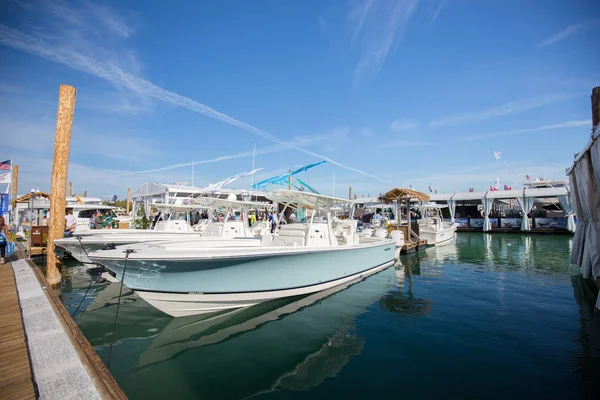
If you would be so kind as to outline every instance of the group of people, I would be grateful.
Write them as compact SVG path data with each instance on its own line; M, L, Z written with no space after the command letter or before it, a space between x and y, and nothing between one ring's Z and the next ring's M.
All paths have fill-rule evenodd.
M355 212L354 218L362 221L364 227L368 228L373 224L379 224L384 223L384 224L388 221L388 217L384 215L381 209L376 209L375 212L372 212L366 207L362 209L356 209Z
M102 211L98 211L93 217L93 221L90 226L94 229L109 229L113 228L114 221L112 216L110 215L108 211L106 211L103 216Z
M90 220L90 229L109 229L113 228L114 221L112 215L110 215L108 211L103 215L101 211L97 211ZM64 237L71 237L75 231L77 223L76 218L73 214L73 209L67 209L66 211L65 220Z

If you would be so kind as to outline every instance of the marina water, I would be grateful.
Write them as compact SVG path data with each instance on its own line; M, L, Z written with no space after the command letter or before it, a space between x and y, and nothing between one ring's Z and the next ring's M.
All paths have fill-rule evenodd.
M266 303L252 308L213 315L174 319L154 309L125 287L121 299L109 368L129 398L275 399L318 398L541 398L600 398L600 313L594 309L597 288L578 276L578 268L568 265L572 236L460 233L455 243L402 257L397 265L340 290ZM82 266L74 265L72 279L63 284L64 303L88 339L104 362L108 365L120 284L108 282L90 285L90 279Z

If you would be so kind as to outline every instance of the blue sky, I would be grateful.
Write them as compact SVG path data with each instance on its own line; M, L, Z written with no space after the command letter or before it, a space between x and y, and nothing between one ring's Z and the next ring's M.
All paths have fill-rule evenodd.
M167 168L196 161L194 182L201 187L252 168L252 147L256 144L257 181L324 158L327 163L298 176L323 193L332 194L334 174L336 196L346 195L350 185L357 194L373 195L397 187L433 188L441 192L484 190L499 177L501 184L519 185L525 175L561 180L574 155L588 141L591 124L590 89L600 84L600 54L594 40L600 36L600 3L594 0L503 1L490 0L232 1L171 2L115 1L14 0L3 3L0 21L0 131L2 135L1 159L12 159L20 168L20 192L49 189L59 84L70 84L78 90L68 174L76 192L88 191L88 195L124 197L126 189L150 181L192 181L192 166ZM251 180L244 178L231 186L248 187ZM491 150L501 152L501 159L496 161Z

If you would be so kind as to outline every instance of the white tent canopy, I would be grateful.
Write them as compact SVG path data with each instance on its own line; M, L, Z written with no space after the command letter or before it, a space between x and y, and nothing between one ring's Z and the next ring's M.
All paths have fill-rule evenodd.
M571 194L573 198L572 202L578 219L578 223L573 242L571 257L571 263L581 265L582 274L584 278L599 279L600 275L600 156L600 123L593 130L591 138L583 151L579 153L571 167L567 170L573 190ZM600 310L600 295L595 306Z
M568 195L569 191L567 187L556 187L552 188L529 189L507 190L498 190L483 192L458 192L450 194L433 194L429 196L432 202L453 200L458 202L469 201L481 201L482 198L491 198L499 200L506 199L506 200L513 199L520 197L547 198L554 198L563 195Z

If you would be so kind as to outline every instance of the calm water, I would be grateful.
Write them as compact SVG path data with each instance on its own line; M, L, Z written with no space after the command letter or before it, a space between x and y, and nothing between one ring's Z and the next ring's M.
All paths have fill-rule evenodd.
M600 313L594 310L596 288L576 276L578 270L567 263L572 237L460 233L456 243L402 258L400 264L340 291L268 303L242 311L202 318L170 318L128 291L122 296L110 368L117 381L131 399L168 398L242 399L251 397L269 399L323 398L503 398L600 398ZM104 362L108 361L119 286L115 283L93 284L75 319ZM81 267L74 266L72 279L63 288L65 305L73 314L91 281Z

